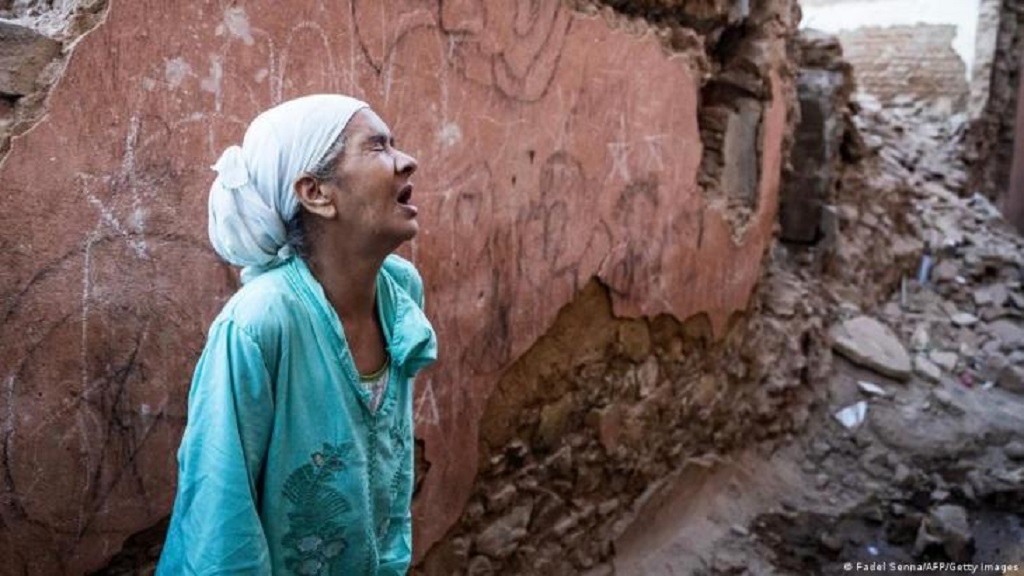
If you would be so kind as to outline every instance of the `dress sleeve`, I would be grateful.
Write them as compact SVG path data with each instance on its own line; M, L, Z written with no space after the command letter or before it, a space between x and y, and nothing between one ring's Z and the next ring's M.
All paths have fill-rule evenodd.
M271 575L271 563L266 539L258 511L260 476L272 427L274 410L272 383L260 348L247 332L229 320L214 325L194 376L188 402L188 422L178 456L179 466L178 489L167 540L161 560L159 574L224 574Z

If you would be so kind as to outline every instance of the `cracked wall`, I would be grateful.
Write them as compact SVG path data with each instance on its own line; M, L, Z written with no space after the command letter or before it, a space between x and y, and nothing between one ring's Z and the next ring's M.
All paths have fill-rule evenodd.
M433 547L445 555L490 481L522 472L493 462L502 453L526 463L558 453L561 445L598 457L612 489L623 481L621 509L597 508L593 515L561 516L555 499L546 515L567 537L603 518L623 518L648 483L691 454L666 435L644 455L663 463L617 480L633 463L607 456L590 435L596 419L614 432L617 416L599 417L603 410L622 411L622 445L704 411L708 418L727 419L736 395L750 395L749 410L775 434L797 425L771 409L789 393L773 394L768 360L758 361L735 342L758 325L745 322L775 224L782 153L792 86L784 45L797 16L787 0L614 3L625 15L586 2L469 0L438 2L294 2L290 18L280 18L270 0L255 0L230 6L112 3L102 25L72 44L66 67L45 102L45 117L14 137L0 167L3 243L0 360L3 405L0 552L13 572L77 574L106 566L134 533L141 548L169 511L174 487L174 454L184 423L187 386L208 324L238 283L230 269L216 260L205 239L205 200L211 165L223 147L238 140L251 116L283 99L314 91L346 91L371 101L418 160L422 232L406 252L423 272L430 314L443 344L441 361L418 379L416 410L421 475L414 508L418 557ZM556 316L571 314L578 301L595 321L585 350L611 352L602 363L574 352L543 362L545 343L561 333ZM739 429L711 426L682 446L734 443ZM513 498L516 523L548 505ZM543 395L534 397L535 364L551 366ZM601 561L603 552L583 547L575 567ZM524 430L492 424L520 410ZM714 372L713 361L736 373L695 380ZM620 341L651 354L641 363ZM688 399L685 409L668 400L676 390ZM131 564L132 548L109 568ZM634 384L592 385L622 379Z

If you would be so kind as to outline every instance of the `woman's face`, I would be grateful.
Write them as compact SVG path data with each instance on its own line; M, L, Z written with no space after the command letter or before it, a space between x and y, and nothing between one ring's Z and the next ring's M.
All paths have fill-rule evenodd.
M418 165L415 159L395 148L395 141L388 127L378 115L368 108L364 108L353 116L344 130L345 147L335 169L335 178L327 184L338 187L335 200L340 222L350 232L375 244L379 242L390 251L414 237L418 231L417 215L418 209L411 202L413 187L410 180Z

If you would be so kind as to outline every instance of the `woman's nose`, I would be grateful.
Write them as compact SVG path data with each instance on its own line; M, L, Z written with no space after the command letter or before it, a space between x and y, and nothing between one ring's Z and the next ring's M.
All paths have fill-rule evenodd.
M408 154L397 150L395 162L395 170L396 174L400 174L410 176L417 170L418 164L415 158Z

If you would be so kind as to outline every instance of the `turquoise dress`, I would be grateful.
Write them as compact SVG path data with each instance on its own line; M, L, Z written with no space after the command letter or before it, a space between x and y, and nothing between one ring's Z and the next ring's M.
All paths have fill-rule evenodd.
M398 256L388 256L377 279L377 302L390 360L388 384L377 411L371 410L371 392L361 384L338 317L303 260L296 258L251 280L229 301L210 329L207 345L195 371L188 404L188 422L178 454L179 471L177 495L157 575L164 576L225 574L284 575L405 575L411 559L411 500L414 481L413 376L436 358L436 335L424 314L422 282L413 265Z

